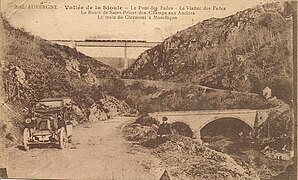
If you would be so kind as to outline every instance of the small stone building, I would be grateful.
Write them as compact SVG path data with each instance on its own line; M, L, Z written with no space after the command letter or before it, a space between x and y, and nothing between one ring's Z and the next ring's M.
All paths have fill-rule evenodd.
M271 88L267 87L265 87L262 92L264 98L267 99L271 98L272 94L271 93Z

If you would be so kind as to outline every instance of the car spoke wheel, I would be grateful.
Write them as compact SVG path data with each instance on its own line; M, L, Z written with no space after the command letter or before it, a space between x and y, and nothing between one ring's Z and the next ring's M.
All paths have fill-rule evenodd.
M29 145L28 145L30 134L29 129L27 128L25 128L23 134L23 144L24 148L26 151L29 150Z
M65 148L66 140L67 136L66 138L66 132L64 127L63 126L60 130L59 135L59 147L60 149L64 149Z

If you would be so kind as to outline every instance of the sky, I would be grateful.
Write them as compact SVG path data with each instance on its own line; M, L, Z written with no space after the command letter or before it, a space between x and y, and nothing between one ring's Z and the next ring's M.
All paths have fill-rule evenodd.
M219 18L228 16L245 9L270 2L272 0L182 0L116 0L28 0L1 0L1 9L5 16L13 26L24 29L32 34L48 40L66 39L69 40L82 40L90 38L105 39L133 39L151 41L161 41L177 32L206 19L214 17ZM109 19L108 20L98 19L98 15L90 14L82 14L81 10L66 10L65 6L73 6L71 5L82 6L98 6L127 7L129 11L132 6L137 8L142 7L148 7L155 6L159 8L162 6L167 6L175 8L174 11L178 12L180 7L195 6L203 8L216 6L225 8L225 10L201 10L193 11L196 15L182 15L173 20L155 20ZM103 56L107 57L112 56L122 57L124 53L123 48L79 48L79 50L88 55L94 57ZM132 48L128 50L128 57L136 58L146 48ZM58 9L27 9L31 5L56 5ZM19 5L23 5L26 9L21 9Z

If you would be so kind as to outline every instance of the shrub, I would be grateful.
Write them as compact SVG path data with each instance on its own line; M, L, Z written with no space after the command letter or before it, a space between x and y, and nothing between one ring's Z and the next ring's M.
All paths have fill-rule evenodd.
M150 117L151 116L142 115L142 116L138 118L135 122L137 124L139 124L143 126L152 126L153 124L158 125L159 125L159 121L154 118Z
M101 86L104 91L118 99L123 100L125 99L127 95L125 89L125 85L123 81L119 79L115 78L111 78L107 80L106 80Z

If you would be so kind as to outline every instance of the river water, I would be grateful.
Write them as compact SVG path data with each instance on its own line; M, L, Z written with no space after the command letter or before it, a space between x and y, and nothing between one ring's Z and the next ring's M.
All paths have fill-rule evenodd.
M236 137L230 137L218 134L213 136L202 137L205 141L203 142L207 142L209 147L213 149L227 154L237 161L247 162L258 174L261 179L262 180L270 179L275 176L285 171L287 166L291 164L291 161L280 160L272 159L267 157L262 153L260 149L255 148L252 143L252 142L244 140L243 142L240 138Z

